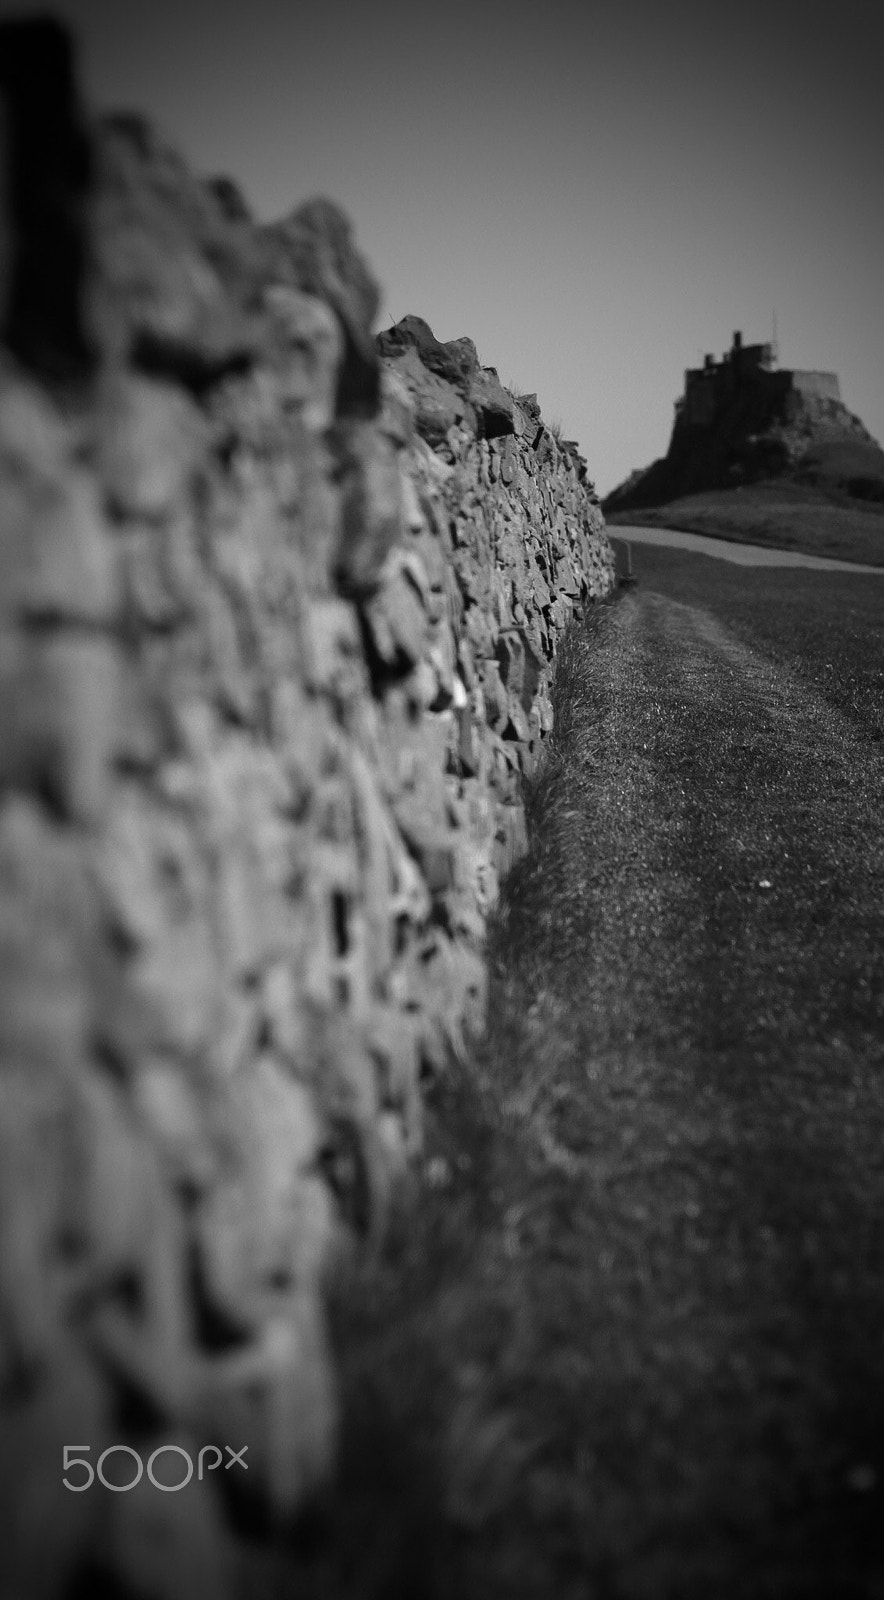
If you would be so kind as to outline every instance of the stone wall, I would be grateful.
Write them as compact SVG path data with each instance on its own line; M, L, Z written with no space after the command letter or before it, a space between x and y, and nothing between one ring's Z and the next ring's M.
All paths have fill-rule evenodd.
M802 396L811 396L840 403L841 399L840 383L837 374L825 371L803 370L793 370L790 375L792 387L796 393Z
M336 207L313 201L271 228L254 225L232 184L197 180L140 118L84 123L61 30L38 23L4 29L6 250L0 268L0 697L4 731L0 763L0 1504L5 1508L0 1591L29 1600L109 1575L116 1592L153 1596L239 1593L262 1537L287 1523L332 1472L339 1417L322 1304L327 1272L379 1241L398 1182L421 1167L423 1086L484 1022L483 920L524 834L519 784L552 720L546 682L557 641L574 610L611 589L614 564L583 461L544 426L533 396L511 397L465 339L441 346L416 317L374 342L375 286ZM150 1452L167 1444L247 1448L248 1473L222 1468L181 1493L64 1490L63 1446ZM109 1481L129 1482L135 1459L117 1451L104 1459ZM163 1468L180 1482L181 1455Z

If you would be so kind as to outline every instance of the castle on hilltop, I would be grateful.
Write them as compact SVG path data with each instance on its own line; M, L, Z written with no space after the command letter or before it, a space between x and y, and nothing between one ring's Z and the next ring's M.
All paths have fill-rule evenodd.
M721 360L706 354L703 365L685 370L683 393L676 399L672 430L666 455L632 473L605 498L602 509L611 514L644 506L661 506L685 496L789 477L855 499L884 501L884 454L862 423L843 403L838 375L831 371L779 369L776 341L746 345L739 330Z
M777 368L777 345L773 342L744 345L741 332L736 331L730 350L717 362L712 354L706 354L703 366L685 370L684 394L675 401L675 429L711 427L730 405L741 396L760 391L772 402L786 403L791 396L841 402L839 379L833 372L788 370Z

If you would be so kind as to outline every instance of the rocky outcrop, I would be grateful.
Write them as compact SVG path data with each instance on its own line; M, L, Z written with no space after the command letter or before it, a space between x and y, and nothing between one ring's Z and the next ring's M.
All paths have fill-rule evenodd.
M140 118L88 126L78 112L66 37L50 23L10 25L5 36L7 254L0 279L0 517L2 521L0 893L0 1498L7 1510L0 1589L29 1599L109 1576L116 1592L232 1594L248 1583L256 1536L285 1526L332 1472L338 1415L322 1300L327 1271L378 1241L398 1182L422 1160L422 1087L484 1019L483 919L525 832L519 785L552 721L547 683L556 644L574 611L611 589L613 561L583 462L544 426L532 398L510 396L467 339L441 345L416 317L374 342L375 285L336 206L315 200L272 227L257 227L231 184L198 180ZM213 1444L247 1450L247 1472L211 1471L179 1498L142 1483L127 1494L65 1492L62 1448L76 1444L89 1467L124 1485L164 1446L191 1454ZM28 168L46 188L39 204L22 176ZM51 138L33 111L52 106Z

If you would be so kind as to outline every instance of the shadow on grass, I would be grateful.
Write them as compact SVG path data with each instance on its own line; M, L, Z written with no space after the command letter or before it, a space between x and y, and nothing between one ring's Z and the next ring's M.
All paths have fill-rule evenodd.
M538 770L523 786L530 849L509 874L488 927L488 948L492 985L503 989L521 1009L552 983L558 987L566 983L585 932L585 875L591 861L597 775L605 754L602 726L609 716L614 688L603 672L599 647L608 628L616 601L593 608L586 622L571 624L557 654L552 692L555 723ZM491 1015L497 1016L501 995L492 995Z

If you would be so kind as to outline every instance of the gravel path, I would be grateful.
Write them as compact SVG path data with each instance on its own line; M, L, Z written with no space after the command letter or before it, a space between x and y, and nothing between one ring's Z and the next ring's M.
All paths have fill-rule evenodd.
M562 671L558 750L534 796L535 850L514 875L493 936L492 1025L476 1068L477 1099L440 1107L440 1147L415 1262L377 1292L377 1321L349 1378L356 1397L372 1382L379 1398L365 1429L377 1441L382 1411L389 1434L372 1456L373 1478L398 1497L382 1538L371 1512L371 1471L356 1468L346 1520L360 1530L360 1561L347 1593L528 1600L867 1600L884 1595L884 973L883 747L863 726L703 610L639 589L602 614L594 635L575 638ZM444 1130L449 1163L463 1171L445 1188Z

